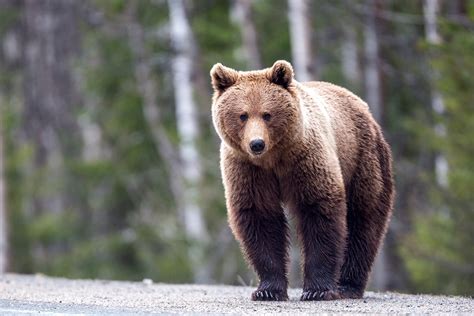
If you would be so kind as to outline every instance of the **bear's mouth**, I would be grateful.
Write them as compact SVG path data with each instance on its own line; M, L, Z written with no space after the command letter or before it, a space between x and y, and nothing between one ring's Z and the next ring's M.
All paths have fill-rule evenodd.
M253 151L249 150L248 153L252 158L258 158L258 159L262 158L267 151L266 147L265 149L264 149L260 151Z

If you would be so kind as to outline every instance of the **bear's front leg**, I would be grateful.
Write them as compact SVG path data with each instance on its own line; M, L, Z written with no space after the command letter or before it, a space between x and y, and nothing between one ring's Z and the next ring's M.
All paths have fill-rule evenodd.
M304 276L302 300L334 300L340 298L337 288L340 271L343 261L345 238L346 240L346 226L345 221L346 211L345 201L336 202L330 200L321 200L317 203L311 204L301 204L297 207L298 229L298 234L303 247L304 265L303 272Z
M263 169L242 160L222 149L222 169L230 227L239 242L247 260L257 273L260 280L258 288L252 295L252 300L288 300L287 289L288 285L287 276L289 235L286 217L280 202L278 182L272 171Z
M231 226L240 243L247 260L253 266L259 277L260 283L257 289L252 295L252 300L263 301L279 301L288 299L287 290L288 283L287 278L287 267L288 257L287 253L288 241L288 230L286 218L281 208L273 210L273 215L254 206L247 209L231 209L229 213Z

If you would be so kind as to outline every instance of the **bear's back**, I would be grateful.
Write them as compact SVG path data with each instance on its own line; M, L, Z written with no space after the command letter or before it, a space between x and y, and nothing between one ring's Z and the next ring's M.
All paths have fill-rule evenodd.
M378 126L370 113L368 105L360 98L345 88L327 82L319 81L301 83L305 89L310 91L311 94L324 101L320 104L313 104L313 106L323 106L328 114L332 131L334 138L339 162L344 182L347 184L350 180L358 162L359 152L362 148L367 148L367 144L364 143L369 140L364 136L369 135L373 138L377 133ZM315 122L320 122L321 118L317 117L310 117L309 120Z

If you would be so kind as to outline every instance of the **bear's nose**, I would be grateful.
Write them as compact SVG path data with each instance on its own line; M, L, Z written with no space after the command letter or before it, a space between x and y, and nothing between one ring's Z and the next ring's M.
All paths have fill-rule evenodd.
M255 139L250 142L250 150L251 148L252 152L257 153L257 154L262 152L265 147L265 142L261 139Z

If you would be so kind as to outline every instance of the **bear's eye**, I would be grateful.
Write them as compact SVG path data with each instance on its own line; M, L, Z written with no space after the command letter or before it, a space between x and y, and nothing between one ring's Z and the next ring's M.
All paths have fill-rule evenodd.
M240 120L243 122L247 121L248 117L248 115L246 114L241 114L240 116Z
M262 116L262 118L266 121L270 121L271 117L272 116L268 113L264 113Z

